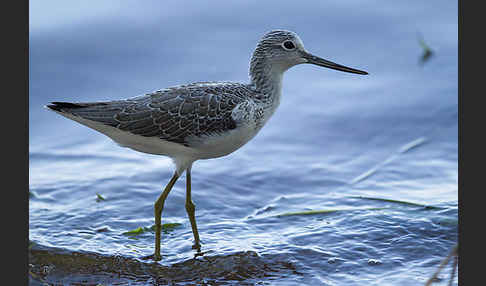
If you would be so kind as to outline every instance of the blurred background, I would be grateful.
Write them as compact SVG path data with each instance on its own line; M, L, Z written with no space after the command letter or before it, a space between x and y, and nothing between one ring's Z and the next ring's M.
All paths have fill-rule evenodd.
M31 263L39 261L38 251L44 247L54 258L61 250L95 253L108 257L139 258L153 253L154 234L151 230L134 237L123 234L139 227L150 228L153 224L153 204L174 171L170 159L141 153L121 147L103 135L47 110L43 106L52 101L100 101L127 98L172 86L198 81L228 81L247 82L250 57L260 37L271 29L287 29L297 33L311 53L337 63L370 72L366 77L308 65L292 67L284 76L282 100L279 109L256 137L239 150L223 158L195 162L193 169L193 197L205 257L219 256L242 281L289 285L295 284L360 285L367 281L381 285L410 285L424 283L457 241L458 127L458 46L457 1L312 1L181 2L177 1L36 1L30 0L29 67L29 238L32 244ZM191 228L184 209L185 185L182 178L168 197L162 222L177 224L162 236L163 265L169 267L193 260ZM233 258L245 256L252 265L267 264L272 274L249 271ZM74 279L76 273L54 272L43 273L44 280ZM209 274L205 279L227 283L232 280L219 272ZM86 279L111 281L108 277L88 275ZM146 278L126 278L134 283L148 283ZM196 279L180 274L173 281Z

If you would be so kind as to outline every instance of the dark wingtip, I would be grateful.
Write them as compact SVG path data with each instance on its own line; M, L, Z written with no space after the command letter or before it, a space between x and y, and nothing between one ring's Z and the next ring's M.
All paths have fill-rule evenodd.
M74 103L66 102L52 102L49 104L45 106L50 109L56 111L61 112L65 111L63 109L69 108L69 109L82 107L79 105Z

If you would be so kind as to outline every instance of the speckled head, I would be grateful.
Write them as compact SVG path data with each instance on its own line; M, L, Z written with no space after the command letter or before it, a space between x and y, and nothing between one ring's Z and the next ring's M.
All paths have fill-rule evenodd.
M291 67L300 64L307 63L329 68L341 71L359 74L367 74L367 72L340 65L313 55L311 53L307 52L300 37L294 32L283 30L273 30L264 35L259 42L253 54L250 65L250 75L253 80L259 72L272 70L273 72L282 73Z

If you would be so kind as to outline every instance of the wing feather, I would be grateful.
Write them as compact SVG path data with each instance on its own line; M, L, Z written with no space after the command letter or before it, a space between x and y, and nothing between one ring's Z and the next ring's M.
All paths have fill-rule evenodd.
M90 120L98 122L138 135L150 137L157 137L161 139L189 146L187 139L192 136L198 137L218 133L223 133L238 126L231 115L233 109L240 103L258 95L255 91L245 85L234 83L194 83L194 84L170 88L130 99L105 102L77 103L55 102L47 106L57 111L69 113Z

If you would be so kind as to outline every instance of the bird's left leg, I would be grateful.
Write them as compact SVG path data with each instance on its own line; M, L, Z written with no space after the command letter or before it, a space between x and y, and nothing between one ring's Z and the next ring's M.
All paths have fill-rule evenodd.
M156 231L155 247L154 260L157 261L161 260L160 248L161 240L161 217L164 206L165 201L169 193L179 177L178 173L175 172L172 178L165 188L164 190L157 200L154 205L155 223L155 233Z

